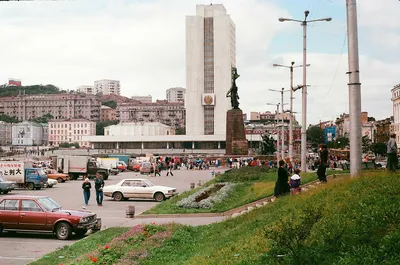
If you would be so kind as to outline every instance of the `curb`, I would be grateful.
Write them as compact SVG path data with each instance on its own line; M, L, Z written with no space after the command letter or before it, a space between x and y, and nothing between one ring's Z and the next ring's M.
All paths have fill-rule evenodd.
M233 214L240 213L247 210L250 207L254 208L258 208L262 205L265 205L271 202L273 197L273 195L247 204L221 213L201 213L179 214L140 214L134 217L134 219L140 219L163 218L194 218L215 217L221 217L232 216ZM305 188L310 186L315 188L314 184L320 184L319 180L314 180L303 185L300 187ZM329 179L335 178L338 176L344 176L349 174L347 173L345 174L333 174L326 177Z

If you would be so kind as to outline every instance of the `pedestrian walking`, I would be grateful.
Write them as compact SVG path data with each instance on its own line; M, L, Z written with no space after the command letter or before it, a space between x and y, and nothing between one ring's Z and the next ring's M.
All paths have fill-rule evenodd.
M102 206L103 198L103 188L105 184L104 180L103 179L101 174L97 173L96 175L95 184L96 198L97 204L98 206Z
M387 143L387 169L393 172L395 172L397 168L398 164L397 149L397 144L395 138L396 140L396 134L391 134L389 141Z
M157 162L154 166L154 177L158 176L156 175L161 176L160 171L159 165Z
M173 176L172 169L173 166L172 163L169 163L166 176L168 176L170 174L172 176Z
M88 206L88 201L89 203L90 197L91 183L90 183L88 178L85 178L84 182L82 184L83 193L84 197L85 204L82 208L86 209L85 205L86 206Z
M328 158L329 154L328 153L327 146L324 144L322 144L320 150L320 156L321 160L317 170L318 179L322 182L326 183L327 181L326 173L326 169L328 166Z

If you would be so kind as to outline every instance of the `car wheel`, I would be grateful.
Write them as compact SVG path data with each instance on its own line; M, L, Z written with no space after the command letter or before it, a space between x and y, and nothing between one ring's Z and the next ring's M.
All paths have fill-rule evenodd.
M62 223L57 224L56 229L56 235L58 239L62 240L66 240L70 237L72 233L72 229L71 225L65 222L60 222Z
M109 179L108 178L108 175L102 174L100 175L102 175L102 179L105 180Z
M87 232L87 230L85 229L77 229L75 232L75 234L79 237L84 237L84 236Z
M156 192L158 193L155 193L154 197L155 201L160 202L164 200L165 198L164 194L160 192Z
M3 229L0 223L0 236L1 236L3 232Z
M115 192L113 195L114 200L119 201L123 200L124 198L122 193L120 192Z
M54 186L52 185L48 185L48 188L52 188Z
M27 189L30 190L34 190L34 184L31 182L27 184Z
M58 179L57 177L57 182L60 183L64 182L63 181L63 180L60 176Z
M4 195L8 194L9 191L8 190L4 190L3 193ZM0 193L1 193L1 192L0 191Z

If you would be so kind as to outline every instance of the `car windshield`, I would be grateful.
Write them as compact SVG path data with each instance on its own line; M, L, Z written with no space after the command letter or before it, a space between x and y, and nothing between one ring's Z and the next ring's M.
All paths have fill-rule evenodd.
M38 168L37 171L40 176L46 176L46 174L44 170L42 168Z
M149 187L154 186L154 184L148 180L143 180L142 182L146 184L148 188Z
M4 175L0 174L0 180L1 182L5 182L7 180L2 176Z
M38 201L41 205L42 207L46 209L46 211L54 211L62 209L60 208L62 207L55 202L55 201L48 197L43 197L45 198L39 198Z

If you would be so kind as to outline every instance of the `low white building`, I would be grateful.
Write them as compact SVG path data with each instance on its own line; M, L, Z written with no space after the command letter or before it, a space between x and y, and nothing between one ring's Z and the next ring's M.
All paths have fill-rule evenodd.
M40 146L46 144L47 140L48 139L44 140L44 132L43 127L41 124L33 122L26 121L19 123L17 123L12 125L12 145L15 146Z
M94 86L84 85L80 86L78 86L76 90L78 92L88 94L94 94Z
M131 98L135 100L139 101L143 103L151 103L152 101L152 96L150 95L146 95L148 96L132 96Z
M86 119L67 119L65 120L53 120L49 121L48 130L48 141L50 145L57 146L61 143L78 143L80 147L90 147L89 142L83 140L83 136L89 136L96 135L96 122L91 121Z
M127 122L125 123L121 123L116 125L112 125L104 128L104 135L109 136L153 136L172 135L176 134L174 129L167 125L157 122L148 123L144 122L132 123Z

